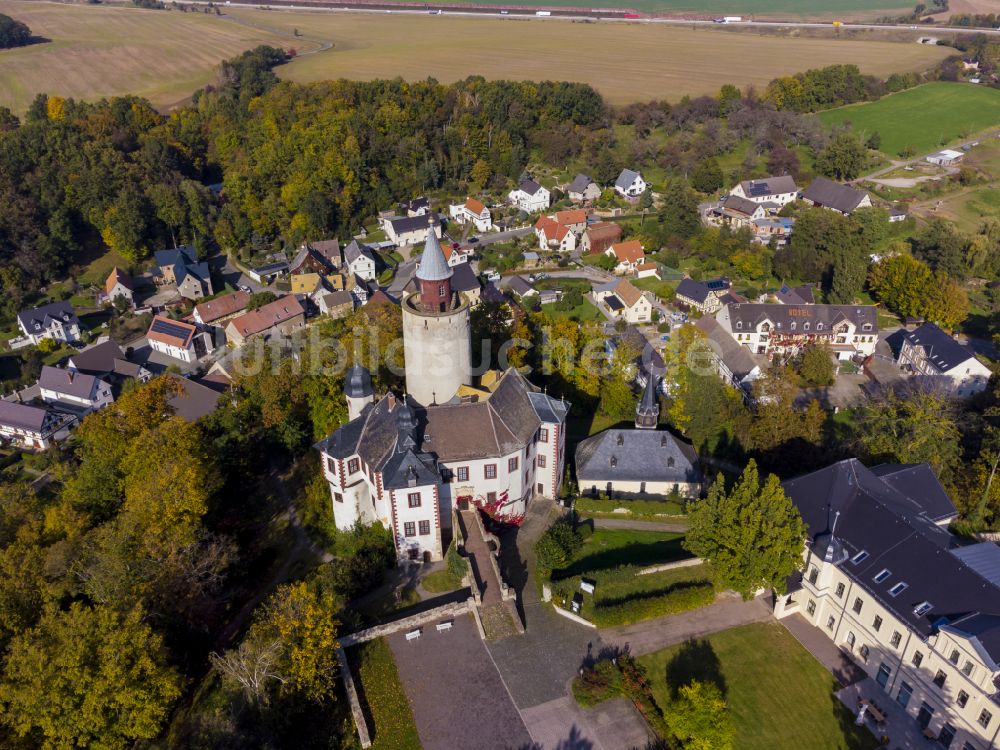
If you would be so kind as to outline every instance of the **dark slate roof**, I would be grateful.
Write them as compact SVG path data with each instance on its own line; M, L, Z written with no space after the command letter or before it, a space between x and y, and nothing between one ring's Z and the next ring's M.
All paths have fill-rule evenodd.
M197 263L198 259L197 252L193 246L186 245L175 248L170 248L156 251L154 255L157 266L161 266L175 265L179 263L186 265L190 263Z
M919 502L922 512L936 523L956 517L956 508L928 464L911 464L901 465L885 464L872 467L871 472L897 491Z
M345 378L345 395L349 398L361 398L373 395L374 392L370 374L368 370L359 364L355 364L348 372Z
M624 309L625 306L621 299L615 294L611 294L604 298L603 302L611 311L616 312Z
M44 408L4 400L0 400L0 425L27 430L34 432L42 432L49 412Z
M576 175L572 182L567 187L567 192L578 193L583 193L589 185L594 182L591 177L581 173Z
M57 319L64 324L70 324L79 322L76 314L69 302L62 301L51 303L32 309L19 312L17 317L29 333L33 333L47 329L53 320Z
M794 287L789 287L786 283L778 291L775 295L783 304L792 305L813 304L815 300L812 286L807 284Z
M426 229L431 222L431 220L435 218L433 214L421 214L421 215L393 218L388 221L392 226L394 231L398 234L406 233L420 229ZM347 251L345 248L345 259L347 255Z
M892 480L893 475L905 476L912 467L880 467L872 472L855 459L849 459L782 484L801 514L808 528L807 544L815 549L828 545L832 530L844 556L838 567L859 586L923 638L947 623L978 638L995 661L1000 659L1000 590L951 552L959 541L932 519L942 511L940 485L929 471L918 482L914 477ZM873 577L886 568L892 574L880 583L874 583ZM931 603L931 610L918 616L914 610L923 602ZM895 597L889 591L899 582L908 586ZM869 555L855 564L852 559L864 550Z
M124 377L138 377L141 373L142 368L138 365L127 360L125 354L117 343L109 339L72 355L68 363L71 368L83 373L99 376L114 374Z
M452 267L453 275L451 281L452 289L459 292L467 292L480 289L480 281L471 267L470 263L462 263Z
M62 394L84 399L92 399L98 387L102 384L99 378L89 374L43 365L38 382L39 387Z
M823 177L817 177L806 189L802 194L803 198L824 207L832 208L844 213L849 213L858 207L859 203L864 199L867 193L847 185L840 184Z
M420 280L431 281L440 281L451 278L454 272L447 262L436 234L431 226L428 232L424 248L419 261L415 277Z
M720 201L720 206L725 209L739 212L748 216L752 215L760 208L760 204L743 197L732 195L726 195Z
M507 301L506 297L502 293L493 282L489 282L483 287L482 294L482 298L488 302L497 303L503 303Z
M797 188L793 178L788 175L769 177L761 179L741 181L740 185L748 197L761 197L767 195L772 195L797 192Z
M698 303L702 303L708 298L711 293L708 287L700 282L690 278L685 278L680 281L676 290L676 295L680 296L693 300Z
M741 380L751 373L758 365L746 347L737 343L729 333L711 316L704 316L695 321L695 326L704 333L709 340L711 348L733 374L734 378Z
M697 455L693 447L679 440L667 431L631 429L609 429L583 441L577 447L575 455L576 473L580 484L614 481L634 481L687 483L701 481Z
M905 334L905 339L911 346L923 348L928 360L939 372L944 373L975 356L971 350L960 344L936 325L932 323L925 323L914 330Z
M810 333L816 332L816 325L821 322L828 333L832 326L843 320L850 320L860 329L863 324L868 323L872 325L872 331L877 330L877 313L875 305L786 305L778 303L741 303L727 306L733 332L743 331L751 329L764 320L770 320L778 330L785 332L791 331L790 323L797 323L796 330L802 332L802 323L810 322ZM743 322L742 328L737 328L737 322Z
M179 286L188 275L192 276L200 282L205 282L210 280L210 270L207 262L202 262L180 265L175 268L175 280Z
M623 189L629 188L635 180L639 177L639 173L626 168L621 171L614 185Z
M529 179L521 182L518 187L523 192L529 195L533 195L541 189L541 185L535 181Z
M344 248L343 253L345 264L349 265L362 256L364 256L374 261L376 256L369 246L359 243L356 239ZM424 223L426 223L425 217L416 217L414 218L424 219ZM396 231L404 231L398 229Z
M515 295L522 297L535 290L531 284L521 276L514 276L509 278L507 286Z
M215 411L222 393L218 390L191 379L174 374L167 375L180 385L179 391L167 399L167 404L172 407L176 415L189 422L193 422Z
M662 356L640 330L633 325L628 325L616 339L611 339L611 345L617 347L617 339L633 345L639 353L636 362L644 372L652 369L658 376L662 376L666 368L665 362Z

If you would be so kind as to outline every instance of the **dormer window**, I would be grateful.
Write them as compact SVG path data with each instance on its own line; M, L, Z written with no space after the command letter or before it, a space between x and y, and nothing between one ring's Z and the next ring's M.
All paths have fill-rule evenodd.
M616 467L618 462L616 456L612 456L610 459L610 465L613 469L614 468Z
M804 331L808 331L810 328L810 324L809 322L805 322L803 326Z
M737 321L737 329L741 329L742 327L742 321Z
M868 331L872 330L872 324L870 323L864 323L861 330Z
M917 616L922 616L929 612L934 606L928 601L924 601L918 605L914 608L913 613Z
M875 583L882 583L890 577L891 573L890 569L882 569L873 579Z
M824 327L823 323L817 323L817 331L822 331Z
M904 582L899 582L892 587L889 592L893 597L897 596L903 592L908 586L908 584Z
M866 550L862 550L853 557L851 561L855 564L859 564L868 558L869 554Z
M791 322L790 325L790 330L795 332L797 325L795 322Z
M667 466L670 467L674 467L675 463L675 459L672 456L667 458Z
M623 446L624 442L624 436L620 433L617 437L617 445L619 446Z

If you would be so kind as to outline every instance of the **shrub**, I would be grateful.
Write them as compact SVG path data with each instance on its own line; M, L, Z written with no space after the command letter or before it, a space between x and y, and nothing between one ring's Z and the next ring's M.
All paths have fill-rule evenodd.
M613 513L619 508L626 508L631 516L681 515L684 511L681 498L663 501L664 500L633 499L621 500L604 497L595 498L581 497L575 503L576 510L581 513Z
M591 707L621 694L622 686L622 678L621 671L610 661L600 661L591 668L583 670L582 674L573 680L571 688L573 696L579 706L586 708Z
M583 540L580 536L568 523L561 521L555 524L544 533L535 546L538 568L547 577L553 569L564 567L581 548Z
M611 627L687 611L708 605L713 601L715 592L711 583L704 582L678 586L661 595L633 596L616 602L596 603L592 619L597 627Z

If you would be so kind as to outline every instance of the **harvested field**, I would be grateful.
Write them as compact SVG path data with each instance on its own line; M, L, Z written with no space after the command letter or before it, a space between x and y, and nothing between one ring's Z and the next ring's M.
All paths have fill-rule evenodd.
M312 39L332 40L334 48L293 61L278 73L299 83L343 77L358 80L402 76L412 81L432 77L447 83L477 74L496 79L533 80L566 80L590 83L614 104L662 98L676 100L685 95L715 94L723 83L762 87L776 76L836 63L857 63L864 72L878 75L929 68L949 54L946 48L908 43L766 36L747 31L740 32L617 23L593 23L548 19L542 20L291 11L229 10L236 17L290 31L299 27Z
M90 100L131 93L149 98L157 107L167 107L183 100L210 81L221 61L262 43L285 47L296 46L291 38L248 27L228 19L200 13L91 5L74 5L22 0L0 0L0 12L27 23L34 34L52 41L0 52L0 104L22 113L39 92Z

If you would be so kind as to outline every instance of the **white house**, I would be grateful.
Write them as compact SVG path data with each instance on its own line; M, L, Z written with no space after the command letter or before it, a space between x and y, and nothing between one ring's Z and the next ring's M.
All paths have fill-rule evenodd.
M874 353L878 339L877 312L874 305L827 305L816 304L800 305L773 303L735 303L726 305L717 313L716 319L726 332L752 353L765 355L780 354L796 355L802 348L821 342L828 344L832 352L838 359L847 360L855 356L866 357Z
M651 322L652 310L652 304L645 294L626 279L610 281L593 289L593 296L596 302L602 307L610 319L621 319L633 324L646 323Z
M645 262L644 250L639 240L633 240L624 242L618 242L612 245L605 251L605 255L613 258L617 261L613 272L621 276L635 273L637 267Z
M45 450L56 440L68 437L70 425L76 418L61 414L51 409L12 401L0 400L0 440L31 450Z
M80 339L80 327L79 320L71 305L67 302L55 302L36 308L19 312L17 316L18 325L23 335L33 344L37 344L42 340L48 338L63 342L72 342Z
M39 376L38 384L42 400L49 403L73 407L90 411L100 410L113 402L111 386L102 378L68 369L63 369L44 365Z
M739 344L719 324L714 317L705 314L694 323L705 337L712 353L711 358L718 374L724 382L741 390L746 397L751 393L752 383L763 376L761 368L747 348Z
M344 265L344 272L368 281L374 281L376 277L376 260L374 251L368 246L360 243L355 239L343 249ZM417 216L417 220L422 223L425 237L427 230L427 221L421 216ZM440 232L440 226L436 230Z
M785 593L775 596L775 616L798 614L869 677L866 697L905 714L914 736L925 735L928 745L966 750L995 749L1000 711L996 698L1000 674L1000 548L992 543L968 544L949 533L948 524L958 516L954 506L928 464L865 466L855 459L848 459L782 484L807 526L803 573L793 577ZM918 747L904 741L903 747Z
M195 344L195 340L198 330L195 325L158 315L155 316L147 333L147 339L151 349L186 363L195 362L197 358Z
M627 199L632 200L639 198L647 189L647 184L639 173L626 168L622 170L614 184L614 189L618 194Z
M933 323L926 323L906 334L903 340L898 361L899 365L915 375L929 377L942 384L948 392L958 397L969 397L986 389L992 374L991 370L976 358L971 350L959 343Z
M583 203L597 200L600 196L602 191L600 187L590 176L583 174L577 174L573 181L567 186L566 191L568 198L575 203Z
M486 232L494 229L489 209L479 200L469 197L464 204L456 204L449 207L450 217L460 224L472 223L479 232Z
M129 307L135 307L134 292L134 281L129 275L117 267L114 267L105 283L105 299L109 302L113 304L117 298L121 297L126 301Z
M469 262L470 258L470 254L468 248L460 246L456 248L453 244L442 248L445 257L449 266L453 268Z
M529 214L545 210L550 206L550 194L548 190L533 180L529 179L521 182L518 187L508 193L508 202L512 205Z
M571 253L576 247L576 235L567 227L546 216L541 216L533 227L541 250L555 250L561 253Z
M753 180L746 180L739 183L730 191L730 195L746 199L756 203L770 203L783 206L797 199L798 195L798 189L792 177L786 175Z
M440 238L442 230L440 224L432 214L418 214L413 216L401 217L393 217L380 220L388 240L399 246L419 244L425 242L429 231L432 226L436 237ZM346 263L346 247L344 251Z

